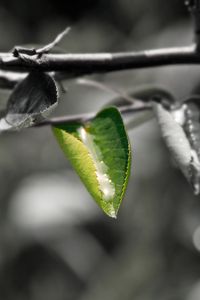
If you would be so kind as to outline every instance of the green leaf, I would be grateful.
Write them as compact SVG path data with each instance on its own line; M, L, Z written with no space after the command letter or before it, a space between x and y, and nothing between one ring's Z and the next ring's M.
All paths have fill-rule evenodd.
M130 171L130 165L131 157L130 146L122 118L118 110L114 107L109 107L99 112L93 120L84 124L78 123L60 125L53 128L54 133L62 149L90 193L97 203L108 216L116 218L117 213L126 189Z

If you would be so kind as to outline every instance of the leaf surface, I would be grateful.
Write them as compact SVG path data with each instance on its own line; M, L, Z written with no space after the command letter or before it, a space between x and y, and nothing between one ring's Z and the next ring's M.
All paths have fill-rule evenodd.
M17 84L8 100L6 111L4 118L0 119L0 131L13 130L18 130L22 128L27 127L39 122L49 114L55 107L57 105L58 99L57 87L53 79L50 75L40 72L31 72L29 75L18 84Z
M130 146L122 118L118 110L114 107L109 107L99 112L93 120L84 124L78 123L70 124L64 124L53 128L54 133L62 149L90 193L97 203L107 215L115 218L119 208L126 189L130 170L130 165L131 157Z
M189 183L191 184L194 194L197 195L200 193L200 161L197 153L190 143L187 135L184 129L185 121L185 111L184 107L179 107L181 108L175 110L169 111L160 104L154 104L154 111L156 115L158 122L160 126L162 136L166 144L169 149L173 159L177 165L182 171ZM193 128L193 124L190 125L192 129Z

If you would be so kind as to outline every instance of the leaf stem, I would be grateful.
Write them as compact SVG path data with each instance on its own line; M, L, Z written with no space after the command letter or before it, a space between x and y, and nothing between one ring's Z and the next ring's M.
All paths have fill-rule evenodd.
M73 123L86 122L94 118L96 114L97 113L92 112L92 113L79 114L75 115L63 116L47 119L38 124L34 125L34 127L38 127L52 125L52 126L59 125L65 123ZM152 109L152 104L148 103L138 103L140 104L128 105L119 107L118 109L120 112L120 113L124 115L124 114L135 113L143 111L147 111Z

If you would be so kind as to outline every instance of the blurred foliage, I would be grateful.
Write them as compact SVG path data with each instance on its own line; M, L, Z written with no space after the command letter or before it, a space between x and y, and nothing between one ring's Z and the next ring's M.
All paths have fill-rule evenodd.
M142 300L200 300L200 203L198 197L193 197L192 192L181 174L172 164L168 153L161 139L157 123L153 120L129 133L133 154L131 178L119 217L114 221L101 214L59 150L49 128L33 128L17 133L0 135L0 298L6 300L20 299L35 300L107 299ZM1 51L7 51L15 45L49 42L59 32L68 25L72 26L71 32L60 45L65 51L76 52L113 51L188 44L192 41L192 29L190 19L182 0L171 1L120 0L50 1L0 0L0 43ZM190 94L193 89L199 86L199 67L187 66L121 72L93 77L126 92L144 84L155 83L166 86L177 97L181 99ZM63 84L68 90L66 94L61 93L56 115L95 111L110 101L113 95L105 91L78 85L72 80ZM9 94L3 90L0 94L0 106L4 107Z

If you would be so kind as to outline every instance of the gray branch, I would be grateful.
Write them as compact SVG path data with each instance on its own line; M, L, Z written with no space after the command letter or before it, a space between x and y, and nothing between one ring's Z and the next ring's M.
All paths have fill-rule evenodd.
M0 86L7 87L5 86L11 87L24 77L22 73L28 73L37 70L43 72L52 72L58 80L66 79L88 74L101 73L134 69L140 68L157 67L168 65L200 64L200 0L187 0L186 2L194 20L194 28L196 39L196 44L186 47L180 47L150 50L134 52L106 53L68 54L52 54L48 53L53 47L59 43L64 36L69 32L69 28L67 28L55 38L53 42L40 49L28 49L19 47L15 47L13 53L0 53ZM17 72L17 74L7 73L4 74L4 71L9 72Z
M123 70L161 66L167 65L188 64L200 64L200 55L195 50L195 46L191 46L187 47L171 48L150 50L135 52L107 53L83 54L43 54L42 56L25 54L19 57L15 57L12 53L0 53L0 69L2 70L20 72L29 72L35 70L46 72L65 72L67 77L72 77L80 75L117 71Z
M93 118L95 117L96 113L88 113L84 114L72 115L66 116L56 117L45 120L34 126L34 127L38 127L43 126L50 125L54 126L59 125L64 123L64 124L76 122L85 122L89 121ZM142 112L143 111L147 111L152 109L152 104L150 103L140 103L138 104L127 105L119 107L118 106L118 110L124 115L125 114Z

